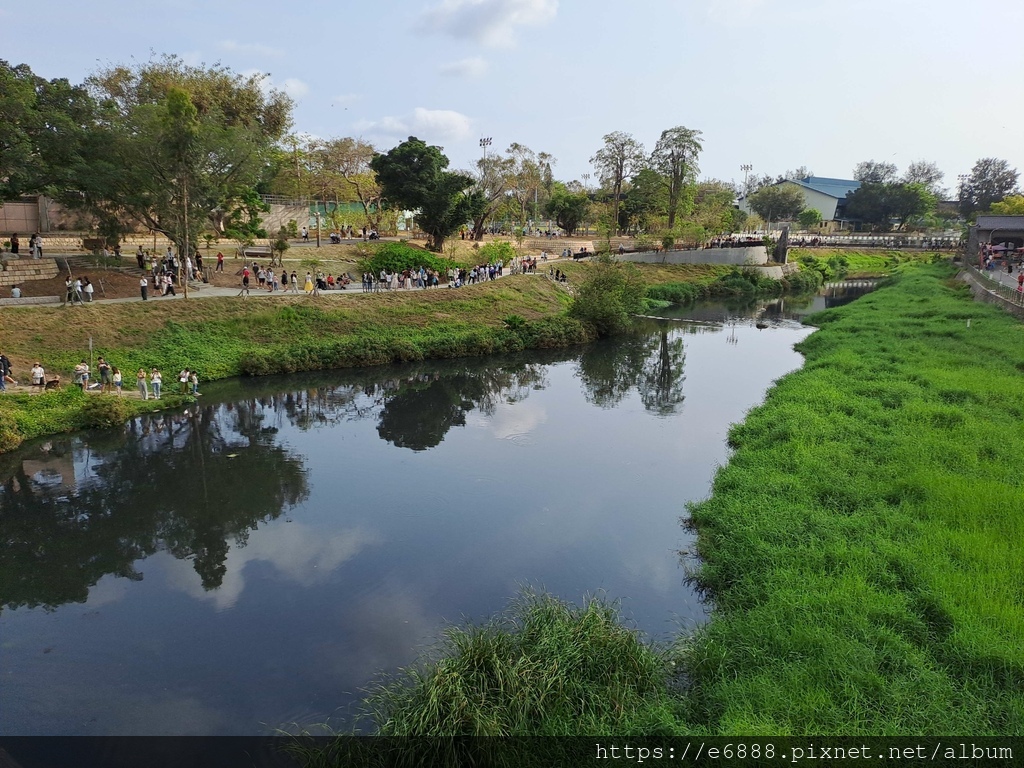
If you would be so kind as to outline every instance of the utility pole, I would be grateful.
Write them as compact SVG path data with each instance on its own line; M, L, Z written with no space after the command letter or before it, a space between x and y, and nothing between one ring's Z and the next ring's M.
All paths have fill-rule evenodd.
M317 207L316 216L316 247L319 248L321 247L321 215Z
M486 165L487 153L487 149L492 143L492 137L485 137L480 139L479 145L483 150L483 161Z

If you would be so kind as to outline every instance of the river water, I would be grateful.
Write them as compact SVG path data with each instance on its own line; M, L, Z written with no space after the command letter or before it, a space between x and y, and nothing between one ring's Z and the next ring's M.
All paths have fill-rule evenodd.
M197 406L133 420L122 429L50 438L0 458L0 733L7 735L243 735L326 722L351 724L362 689L379 674L413 662L449 622L483 621L527 585L575 601L595 592L620 601L625 617L650 637L667 639L704 621L707 608L686 584L692 538L680 523L687 501L705 498L716 467L727 460L726 433L778 378L802 362L792 346L810 332L777 303L753 307L702 306L645 323L637 335L580 348L481 360L463 360L209 384Z

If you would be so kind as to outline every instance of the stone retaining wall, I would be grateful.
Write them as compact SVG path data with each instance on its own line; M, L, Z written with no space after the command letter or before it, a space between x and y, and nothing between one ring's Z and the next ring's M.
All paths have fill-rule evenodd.
M35 297L7 298L0 299L0 306L11 306L30 305L51 304L58 303L62 300L60 296L39 296Z
M613 254L615 259L637 263L660 264L712 264L742 266L761 266L767 264L768 256L764 245L739 248L718 248L678 251L674 250L657 252L653 251L622 254L624 255Z
M2 271L0 271L0 286L9 286L35 280L43 280L52 278L58 275L59 271L56 263L53 259L45 258L41 259L21 258L17 259L5 258L2 262Z

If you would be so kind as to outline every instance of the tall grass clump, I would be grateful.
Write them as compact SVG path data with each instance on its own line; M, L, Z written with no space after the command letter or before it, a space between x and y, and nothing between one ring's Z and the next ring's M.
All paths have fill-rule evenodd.
M626 626L614 606L599 599L588 599L580 607L550 596L526 591L504 613L479 626L465 626L448 628L437 652L427 660L374 687L366 701L381 736L492 736L671 733L674 723L666 691L670 667L666 653L644 643L636 631Z
M1024 569L1024 485L1018 463L1023 452L1024 325L998 308L974 302L946 265L902 269L889 285L850 304L811 317L820 329L797 346L807 356L804 368L785 377L728 437L735 452L715 478L710 498L691 507L702 562L694 581L715 603L713 617L688 646L687 722L721 734L886 734L957 733L1013 735L1024 734L1024 606L1020 580Z

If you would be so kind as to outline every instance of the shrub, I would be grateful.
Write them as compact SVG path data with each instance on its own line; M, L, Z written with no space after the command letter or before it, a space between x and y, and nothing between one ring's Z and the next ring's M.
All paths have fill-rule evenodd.
M517 255L511 243L507 241L493 241L480 247L478 253L478 259L484 259L489 264L497 263L499 260L506 264Z
M382 270L388 270L398 272L406 269L417 270L422 266L444 273L447 267L446 262L435 255L400 242L387 242L381 244L373 250L372 255L362 260L360 264L360 269L377 274Z
M614 262L607 256L601 256L579 286L570 308L570 315L592 325L601 337L623 330L629 324L629 315L643 311L643 300L647 289L640 273L632 264Z
M112 395L97 395L88 397L81 410L81 428L107 428L120 427L128 420L131 411L127 401L123 398Z

